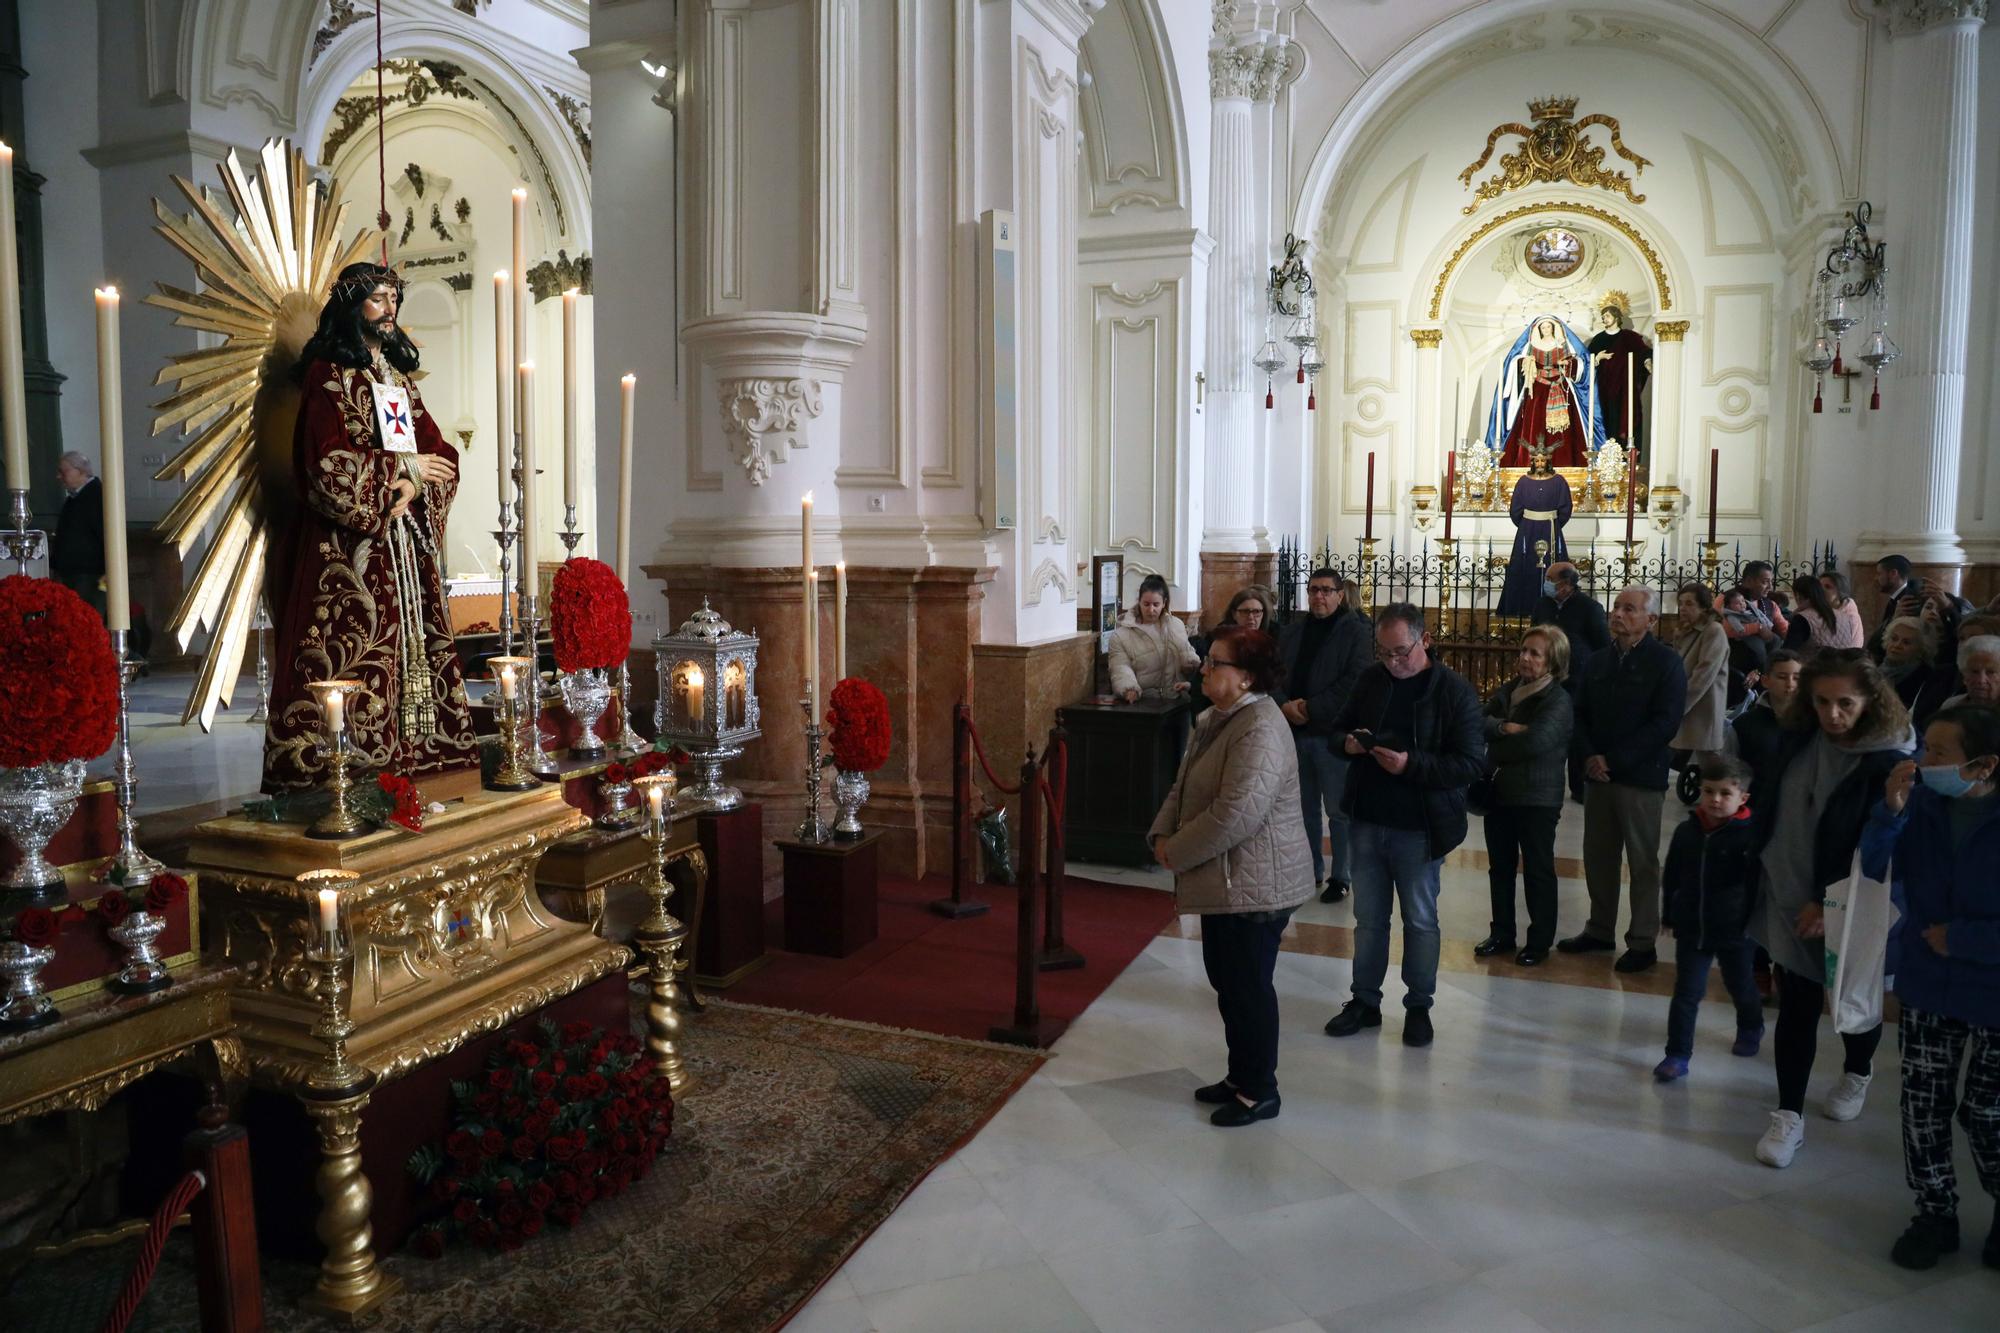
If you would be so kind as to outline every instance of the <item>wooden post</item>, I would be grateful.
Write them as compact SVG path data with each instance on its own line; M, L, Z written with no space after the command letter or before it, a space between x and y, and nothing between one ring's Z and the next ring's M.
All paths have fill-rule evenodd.
M1062 829L1066 806L1067 744L1066 731L1058 724L1051 732L1043 766L1052 774L1051 793L1054 799L1048 841L1045 933L1038 963L1040 970L1049 971L1082 968L1085 964L1084 955L1066 944L1063 935L1062 899L1066 874L1065 840Z
M968 898L976 840L973 833L971 805L973 792L972 765L971 712L969 705L961 701L955 705L953 714L952 789L952 892L949 898L934 900L930 905L933 912L954 920L986 913L989 909L989 904Z
M191 1204L192 1234L196 1251L197 1282L202 1333L259 1333L265 1328L247 1134L242 1127L229 1122L226 1107L209 1104L198 1113L198 1126L183 1142L188 1167L203 1173L207 1183Z
M991 1028L989 1039L1008 1044L1039 1047L1050 1045L1066 1023L1045 1023L1040 1016L1038 997L1038 964L1036 920L1038 898L1037 873L1041 861L1040 800L1037 784L1039 767L1030 746L1021 769L1021 805L1020 872L1017 876L1017 969L1015 1006L1012 1025Z

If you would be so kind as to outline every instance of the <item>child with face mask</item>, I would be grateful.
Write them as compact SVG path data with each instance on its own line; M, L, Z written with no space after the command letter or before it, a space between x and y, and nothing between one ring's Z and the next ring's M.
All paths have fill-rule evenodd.
M1996 768L2000 768L2000 708L1961 703L1941 710L1925 729L1922 759L1902 762L1892 771L1861 842L1863 871L1890 882L1903 910L1895 986L1901 1005L1902 1132L1907 1182L1917 1197L1917 1216L1891 1249L1891 1260L1908 1269L1927 1269L1959 1248L1958 1201L1952 1154L1953 1111L1967 1132L1980 1185L2000 1201L2000 872L2000 796L1996 796ZM1981 1251L1984 1264L2000 1269L2000 1218Z

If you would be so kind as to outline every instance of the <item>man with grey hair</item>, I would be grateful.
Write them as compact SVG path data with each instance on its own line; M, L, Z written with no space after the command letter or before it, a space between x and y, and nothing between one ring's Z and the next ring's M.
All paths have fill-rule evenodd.
M50 569L54 577L104 614L107 605L101 583L105 573L103 493L89 458L72 450L60 458L56 472L67 494L50 545Z
M1659 618L1653 589L1634 585L1620 592L1609 615L1610 647L1587 662L1576 689L1573 753L1582 763L1586 784L1583 860L1592 911L1581 933L1557 942L1559 951L1577 953L1614 950L1623 861L1630 871L1631 903L1625 953L1616 961L1616 971L1627 973L1649 970L1657 961L1656 943L1661 917L1659 841L1663 805L1669 782L1669 744L1683 718L1687 681L1680 654L1652 634Z

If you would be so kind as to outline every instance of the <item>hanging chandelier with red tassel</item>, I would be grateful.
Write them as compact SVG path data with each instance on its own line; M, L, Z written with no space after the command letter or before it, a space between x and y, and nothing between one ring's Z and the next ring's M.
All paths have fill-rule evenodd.
M1307 411L1316 410L1316 375L1326 365L1319 351L1315 327L1315 288L1312 275L1303 258L1304 242L1289 232L1284 241L1285 254L1283 261L1270 267L1266 290L1266 338L1251 362L1265 376L1267 385L1265 400L1266 410L1275 408L1275 377L1289 360L1281 349L1275 329L1279 318L1288 321L1283 340L1295 349L1297 383L1307 387Z

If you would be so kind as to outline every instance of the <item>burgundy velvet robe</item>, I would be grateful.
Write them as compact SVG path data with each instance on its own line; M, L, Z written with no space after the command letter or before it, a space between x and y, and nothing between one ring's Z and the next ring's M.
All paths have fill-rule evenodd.
M408 512L429 542L416 548L422 606L400 606L391 562L389 520L401 458L378 444L370 373L317 359L306 367L292 460L300 502L290 531L273 531L273 544L290 543L290 557L271 561L276 648L262 787L271 792L317 785L326 777L326 764L316 745L322 722L307 682L339 678L359 679L364 688L349 700L348 737L355 766L413 775L477 766L479 755L437 560L456 483L426 484ZM428 736L402 736L397 707L404 676L398 641L405 615L422 617L423 647L435 697L436 731ZM419 451L458 461L412 385L405 379Z
M1567 345L1549 349L1527 348L1534 377L1507 438L1502 458L1503 467L1528 467L1530 449L1543 438L1551 448L1551 467L1581 466L1589 460L1590 421L1586 404L1579 400L1577 384L1570 378L1579 372L1578 361Z

